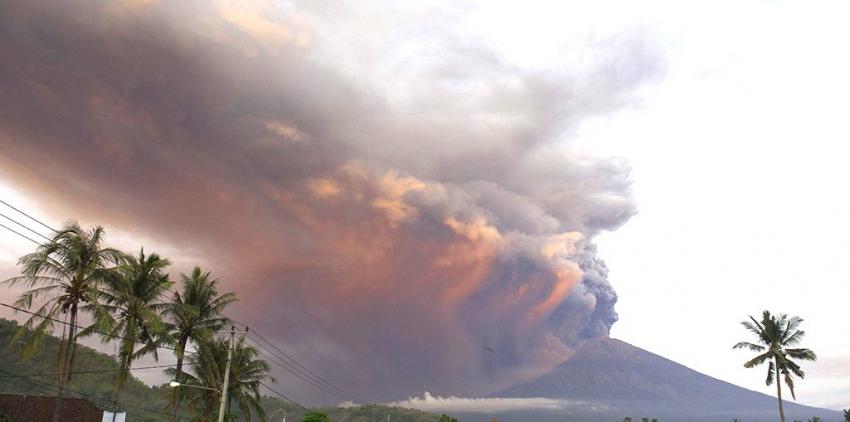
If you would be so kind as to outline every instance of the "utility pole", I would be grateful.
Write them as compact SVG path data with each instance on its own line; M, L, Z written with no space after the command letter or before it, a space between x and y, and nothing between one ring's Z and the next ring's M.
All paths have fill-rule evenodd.
M230 338L229 342L227 358L223 383L221 391L221 400L218 418L218 422L223 422L228 398L228 389L232 356L234 347L235 331L235 327L231 326Z

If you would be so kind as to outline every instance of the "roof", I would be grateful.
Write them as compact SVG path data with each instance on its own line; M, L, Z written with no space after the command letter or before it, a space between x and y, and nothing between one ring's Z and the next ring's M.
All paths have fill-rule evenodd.
M0 411L4 412L10 421L45 422L51 422L55 405L55 397L36 396L30 395L0 394ZM87 400L64 397L62 401L61 421L66 422L102 422L103 411Z

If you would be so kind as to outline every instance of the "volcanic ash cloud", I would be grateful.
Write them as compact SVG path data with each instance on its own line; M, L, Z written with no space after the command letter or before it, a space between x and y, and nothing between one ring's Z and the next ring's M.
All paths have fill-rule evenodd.
M81 2L74 6L34 0L0 3L0 137L2 177L51 206L57 214L133 231L206 257L205 264L241 295L240 313L312 367L322 368L342 385L371 397L396 400L421 391L473 394L498 388L561 362L581 340L605 335L616 320L616 296L591 239L602 230L614 230L635 214L626 164L587 156L569 149L570 135L585 118L615 111L632 102L632 91L659 72L658 59L641 33L626 33L581 48L582 68L528 71L507 63L484 44L458 36L456 22L435 18L440 25L403 40L381 60L334 62L341 19L360 19L317 4L279 11L270 4L241 11L219 5ZM346 51L388 35L366 25L346 39ZM388 19L382 30L417 21L385 4L374 12ZM425 54L414 60L392 52L412 50ZM392 75L379 84L370 74Z

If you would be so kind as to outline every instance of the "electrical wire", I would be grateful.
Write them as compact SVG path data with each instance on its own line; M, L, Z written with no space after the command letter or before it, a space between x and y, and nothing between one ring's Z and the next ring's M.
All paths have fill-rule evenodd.
M67 373L57 372L50 373L25 374L15 375L0 376L0 379L9 378L16 378L39 377L46 376L67 375ZM72 375L92 374L107 373L115 373L124 371L119 369L109 369L107 370L97 370L77 371L73 371ZM128 371L150 370L151 369L166 368L175 367L177 364L169 364L167 365L156 365L140 367L135 367L127 368Z
M59 389L57 386L32 379L31 377L25 376L4 370L0 368L0 373L4 373L8 376L12 376L21 378L30 383L43 389L49 389L50 393L54 394L58 393ZM106 408L112 407L113 403L112 399L97 395L92 393L90 394L71 389L67 387L63 387L65 392L72 393L90 401L98 401L103 404ZM126 408L133 408L147 412L150 414L156 414L170 417L172 415L163 411L126 403L122 404ZM178 418L184 420L191 420L193 419L186 416L178 415Z
M261 352L262 355L270 359L288 372L318 389L324 392L341 399L361 402L365 402L359 398L336 387L314 373L281 351L278 347L264 339L267 344L279 352L279 354L260 343L255 339L251 335L260 335L255 332L251 332L248 337L254 344L266 353ZM283 358L280 354L286 356L289 360Z
M31 220L50 230L54 232L59 232L53 228L23 211L15 207L4 200L0 200L0 204L1 203L23 215L27 217Z
M143 344L136 339L133 339L106 332L104 331L69 323L69 322L43 315L15 306L0 302L0 306L6 307L16 311L21 312L57 323L63 324L65 325L99 334L110 339L116 339L132 341L136 344ZM174 351L178 351L178 349L173 347L162 345L157 345L157 349L164 349ZM198 352L184 351L184 354L198 354Z
M0 213L0 217L2 217L11 222L23 228L48 241L51 241L52 239L31 228L16 220L2 213Z
M273 361L290 373L307 382L320 390L345 400L352 400L365 403L365 401L328 381L308 368L286 353L279 347L257 332L248 330L248 325L234 319L228 318L232 323L245 327L246 337L267 353L274 357ZM15 207L4 200L0 200L1 203L23 215L42 226L54 232L58 231L27 213ZM25 313L68 325L72 324L32 312L4 303L0 303L2 305ZM88 329L109 338L128 340L127 338L86 327L74 326L81 329ZM1 213L0 215L5 218L50 241L50 239L25 225ZM36 244L41 243L0 223L0 226ZM176 348L161 345L157 348L177 351ZM169 292L176 295L178 291L169 289ZM198 354L198 352L183 351L189 354ZM267 386L270 391L274 390ZM267 347L260 343L264 343Z

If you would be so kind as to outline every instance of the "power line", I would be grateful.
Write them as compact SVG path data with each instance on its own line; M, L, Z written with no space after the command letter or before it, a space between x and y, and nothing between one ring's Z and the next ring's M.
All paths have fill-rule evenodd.
M272 387L260 380L257 381L268 390L274 394L278 396L284 400L293 404L299 408L306 411L310 411L311 409L307 407L295 400L288 397ZM328 418L333 422L340 422L333 418L328 415Z
M269 353L281 361L279 364L289 372L321 390L344 400L352 400L365 403L366 401L342 389L300 363L294 358L270 341L257 331L253 330L248 335L248 339L253 341L257 346ZM256 340L258 339L276 351L270 350ZM247 324L237 321L233 321L239 324L243 325L247 327ZM257 339L251 337L252 335L257 337Z
M268 390L282 399L295 405L303 410L311 410L297 401L286 396L262 381L258 379L258 382Z
M64 373L60 372L54 372L50 373L25 374L15 375L0 376L0 379L7 378L15 378L38 377L46 376L67 375L67 372ZM109 369L107 370L98 370L76 371L72 371L72 375L107 373L113 373L122 372L122 369ZM135 367L127 368L128 371L148 370L153 369L175 367L177 364L171 364L167 365L156 365L140 367Z
M351 400L347 397L339 394L325 387L300 373L294 368L287 363L281 360L270 351L268 355L266 352L260 351L260 355L270 360L274 364L278 365L286 371L323 392L334 396L343 400ZM262 345L254 343L259 347L268 352Z
M354 395L332 384L325 379L311 371L296 360L284 352L278 347L266 339L256 331L252 331L248 336L256 345L270 354L277 359L276 363L292 374L319 389L343 400L352 400L364 403L365 401ZM274 350L270 350L255 339L250 336L254 335Z
M231 318L227 318L232 322L245 327L248 339L252 340L256 345L276 358L279 365L292 374L321 390L344 400L353 400L365 403L362 399L336 386L303 365L282 350L259 333L255 331L248 332L248 325ZM58 232L45 223L4 201L0 200L3 204L52 231ZM27 311L16 307L0 303L2 305L27 313L69 325L71 324ZM111 338L128 340L120 336L92 329L92 331ZM0 224L3 227L37 244L40 243L18 232ZM41 234L10 218L3 215L7 219L50 240ZM250 336L255 335L259 340L271 347L274 351L270 350ZM176 348L165 346L156 346L161 348L177 352ZM176 295L180 294L175 290L168 289L169 292ZM198 352L185 352L184 353L198 354ZM76 327L85 329L90 328L80 327Z
M0 303L0 305L8 308L34 316L65 325L99 334L108 338L132 341L136 344L143 344L137 340L125 337L92 328L93 327L86 327L74 324L44 315L39 314L22 308L4 303ZM163 349L175 351L179 351L176 348L163 345L157 345L157 349ZM184 351L183 354L198 354L198 352Z
M2 213L0 213L0 217L2 217L9 221L14 223L19 226L33 233L38 236L43 238L49 241L51 240L49 237L45 236L39 232L20 222Z
M65 386L64 390L77 395L85 399L93 401L98 401L101 403L105 403L105 408L109 408L114 404L112 399L97 395L92 393L90 394L70 389ZM24 376L0 369L1 372L9 376L13 376L23 378L26 382L44 389L49 389L50 394L56 392L59 388L50 384L35 380L30 377ZM171 414L145 407L126 403L125 402L122 406L126 408L133 408L147 412L150 414L156 414L166 416L171 416ZM178 415L178 418L184 420L193 420L186 416Z
M0 227L4 228L13 233L38 245L42 244L41 243L9 227L1 223L0 222Z
M23 211L15 207L4 200L0 200L0 203L2 203L8 207L27 217L27 218L54 232L59 232L55 229L54 229L48 225Z
M41 396L46 396L55 394L47 389L34 383L34 382L29 379L22 379L23 383L19 384L22 386L25 386L28 390L36 393ZM4 375L4 377L14 377L14 375ZM8 372L2 371L8 374Z

